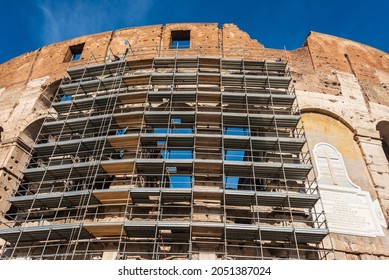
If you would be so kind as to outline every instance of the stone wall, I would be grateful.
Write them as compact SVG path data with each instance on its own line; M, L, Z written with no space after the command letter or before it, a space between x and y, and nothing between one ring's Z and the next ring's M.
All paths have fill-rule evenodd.
M9 210L8 197L14 192L22 170L28 158L28 147L32 142L39 123L48 113L50 102L62 77L66 74L66 67L100 62L115 55L120 57L127 53L126 59L141 59L161 56L188 55L219 56L255 59L274 59L278 57L288 60L299 104L304 113L303 119L306 124L308 139L312 144L316 141L333 141L349 160L348 166L350 175L357 183L379 201L387 222L389 221L389 167L376 126L381 121L389 121L389 55L381 51L359 43L325 34L311 32L301 48L291 51L265 49L263 45L233 24L224 24L221 28L215 23L202 24L183 23L179 24L156 25L121 29L116 31L84 36L46 46L15 58L0 65L0 101L2 105L2 111L0 115L1 138L0 153L0 212ZM377 238L332 234L333 241L337 257L343 259L368 259L389 258L389 239L387 228L384 236ZM190 30L190 49L178 50L171 50L171 31ZM328 132L317 128L317 119L327 125L334 124L336 133L348 139L350 145L345 147L342 139L334 135L328 140ZM70 62L66 59L69 54L69 47L84 44L80 60Z

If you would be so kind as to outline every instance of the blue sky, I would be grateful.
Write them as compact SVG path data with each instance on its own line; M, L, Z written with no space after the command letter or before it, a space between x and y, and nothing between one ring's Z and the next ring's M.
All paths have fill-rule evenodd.
M389 23L388 19L389 7L389 1L385 0L356 1L348 0L328 0L324 1L306 0L236 0L232 1L226 0L126 0L88 0L84 1L78 0L34 0L1 0L0 16L2 23L0 27L1 48L0 57L0 63L26 52L35 50L44 45L68 39L82 35L112 30L126 27L181 22L200 22L233 23L269 48L278 48L295 49L301 46L310 30L334 35L370 45L389 53Z

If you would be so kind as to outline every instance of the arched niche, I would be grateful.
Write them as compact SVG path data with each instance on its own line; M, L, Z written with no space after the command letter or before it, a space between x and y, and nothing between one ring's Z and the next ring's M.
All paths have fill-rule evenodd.
M61 80L57 80L47 85L43 86L43 92L41 93L41 97L40 99L45 105L49 107L54 98L55 94L56 94L59 87L61 83Z
M338 150L342 155L350 179L357 185L361 186L363 190L369 191L375 198L375 193L368 169L367 167L360 148L358 144L354 139L354 129L340 117L332 113L329 115L322 111L317 112L313 111L305 111L302 115L302 121L304 126L309 147L312 149L317 144L323 142L330 144Z
M26 126L24 130L20 133L19 137L27 144L30 146L36 141L39 132L40 132L44 119L45 118L40 118L35 120Z
M379 121L376 126L376 130L379 131L382 143L382 147L386 157L389 163L389 121Z

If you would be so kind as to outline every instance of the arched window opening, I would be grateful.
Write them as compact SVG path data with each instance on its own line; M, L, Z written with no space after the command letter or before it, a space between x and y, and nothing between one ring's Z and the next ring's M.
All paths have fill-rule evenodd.
M40 96L40 100L48 107L50 107L51 103L52 102L61 82L61 80L57 80L43 87L43 91Z
M45 118L41 118L37 120L36 120L28 125L20 134L20 136L25 143L29 145L32 145L36 139L39 132L43 123L44 119Z
M381 121L377 124L376 128L378 132L379 130L381 140L382 142L382 147L386 157L389 163L389 122L387 121Z

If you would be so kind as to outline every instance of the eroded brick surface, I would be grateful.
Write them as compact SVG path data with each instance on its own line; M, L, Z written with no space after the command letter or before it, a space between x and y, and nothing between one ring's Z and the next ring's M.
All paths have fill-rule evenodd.
M85 44L80 60L69 64L74 66L98 62L116 55L120 57L127 53L126 59L141 59L159 56L219 56L252 59L288 59L295 89L302 112L321 112L345 123L353 134L363 156L359 163L367 166L368 172L365 188L379 201L388 222L389 216L389 169L387 160L381 146L380 136L376 129L378 121L389 121L389 55L381 51L359 43L329 35L313 32L309 34L303 47L290 51L267 49L259 42L233 24L224 24L220 29L217 23L200 24L182 23L128 28L84 36L42 47L41 49L24 54L0 65L0 101L3 109L0 114L1 138L0 153L1 157L0 176L0 211L7 211L10 207L8 200L17 185L22 170L27 160L27 152L21 143L31 145L34 132L39 123L47 114L51 99L54 94L59 81L66 73L66 69L69 65L65 58L69 53L69 47L80 44ZM343 259L389 259L389 238L388 230L384 230L386 236L375 238L333 234L333 242L337 257ZM171 31L190 30L190 48L177 50L171 49Z

